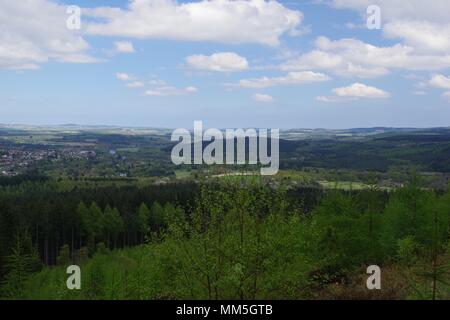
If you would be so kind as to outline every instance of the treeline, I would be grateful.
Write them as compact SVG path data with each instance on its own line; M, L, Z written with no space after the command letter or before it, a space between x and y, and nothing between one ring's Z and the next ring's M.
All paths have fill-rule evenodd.
M29 237L18 237L11 252L6 258L6 272L2 286L4 298L51 299L324 299L368 299L372 298L393 299L450 299L450 247L449 242L450 220L450 191L438 194L431 190L423 190L415 177L408 185L389 194L378 191L375 184L370 190L351 192L333 190L322 194L311 211L305 210L305 200L295 201L294 193L301 199L303 192L287 192L281 188L273 188L256 180L243 179L225 179L219 184L203 184L195 193L194 201L186 207L172 203L160 206L155 201L152 206L140 205L136 211L136 243L146 242L138 247L113 250L115 241L120 243L120 217L125 217L116 204L104 206L83 199L74 210L86 226L81 233L82 247L77 252L87 251L87 255L77 257L82 271L82 290L67 291L65 267L72 262L69 239L60 251L56 267L46 267L39 272L38 256ZM375 264L382 268L382 290L368 291L365 286L367 266ZM96 253L89 259L90 246ZM110 224L102 223L107 216Z
M71 254L75 254L76 241L78 241L78 248L83 248L83 245L87 246L90 252L94 252L99 242L109 249L121 248L138 244L143 244L147 237L153 234L157 236L166 228L166 221L177 213L178 209L170 202L162 205L156 200L150 208L143 201L140 205L130 217L123 217L118 209L107 204L104 210L95 202L92 202L89 207L82 201L78 206L75 216L77 220L72 226L73 231L72 236L78 234L78 239L71 238ZM77 262L73 255L72 261Z
M25 174L15 176L11 177L0 176L0 186L9 186L20 185L21 183L28 182L43 182L48 181L48 177L41 174L40 173L31 171Z
M433 172L450 173L450 143L448 131L444 131L431 134L424 132L398 135L394 134L386 136L385 134L370 136L355 140L346 138L290 141L280 140L280 169L300 169L307 167L333 169L343 169L360 171L373 170L381 172L386 172L391 168L400 166L405 167L415 167L424 172Z
M166 228L165 218L180 209L189 214L199 189L199 184L189 181L151 186L140 188L136 186L114 186L114 180L96 180L97 186L86 188L76 188L70 191L60 191L59 182L37 174L29 174L0 180L4 184L0 188L0 280L6 272L4 266L4 257L9 255L15 244L15 239L26 233L45 265L54 265L62 245L68 245L70 249L70 256L75 260L79 248L87 247L93 253L97 243L101 242L109 248L120 248L142 244L149 232L158 234ZM309 212L316 204L322 191L312 188L290 189L289 196L293 202L305 212Z
M60 248L64 245L68 245L71 250L71 256L75 257L76 251L86 246L93 252L96 243L102 242L110 248L132 246L143 243L143 216L148 214L149 231L158 232L162 224L162 216L170 213L174 205L186 208L199 187L194 183L188 182L177 184L142 187L122 187L108 186L89 189L79 188L69 191L59 191L58 182L46 179L32 180L25 180L18 183L18 179L10 178L0 190L0 282L7 271L5 267L5 257L10 255L16 243L17 238L24 238L25 233L44 264L51 265L55 264Z

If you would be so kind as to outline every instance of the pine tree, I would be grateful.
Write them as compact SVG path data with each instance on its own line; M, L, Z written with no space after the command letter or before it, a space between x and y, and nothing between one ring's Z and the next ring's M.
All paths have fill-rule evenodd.
M71 261L71 257L69 245L66 244L61 247L59 251L59 256L58 256L56 261L58 266L59 265L64 266L68 266Z
M91 235L93 238L95 244L95 240L102 235L102 231L104 230L103 225L104 220L103 217L103 213L101 209L97 204L96 202L92 202L90 207L89 208L89 222L91 226Z
M78 204L77 210L77 214L79 218L80 224L79 229L79 246L81 249L83 244L82 242L82 238L88 236L91 232L90 220L89 215L89 210L83 201Z
M39 256L36 249L32 244L32 241L27 231L18 231L15 238L15 243L10 255L6 257L6 267L7 273L1 286L2 297L20 298L23 294L26 281L33 272L39 271L42 266Z
M150 226L149 227L150 219L150 211L146 204L144 203L143 203L139 206L138 211L138 215L137 219L138 225L138 231L140 232L141 236L141 244L142 242L143 244L145 235L148 233Z
M164 210L160 203L157 201L155 201L152 206L151 211L150 218L150 222L151 230L157 232L159 232L162 227L163 229L164 223Z
M120 233L124 231L124 224L117 207L111 208L108 204L104 211L103 218L103 227L105 235L107 240L107 245L109 249L111 246L111 238L113 239L114 247L116 247L117 243L117 239Z

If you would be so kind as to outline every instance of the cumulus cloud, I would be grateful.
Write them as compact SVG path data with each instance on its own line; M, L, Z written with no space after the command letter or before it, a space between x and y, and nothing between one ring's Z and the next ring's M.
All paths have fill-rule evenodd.
M244 71L249 69L249 64L246 58L232 52L222 52L220 53L216 53L209 56L201 55L193 55L186 58L186 62L189 67L195 69L200 70L222 72L229 72Z
M447 53L450 49L450 24L439 24L426 21L397 21L386 24L384 28L384 34L389 38L398 38L403 39L406 44L414 47L417 51L430 52L438 52Z
M330 96L318 96L316 99L317 101L322 102L338 102L343 100L341 99L336 98L338 97Z
M432 77L429 82L430 85L437 88L446 89L450 89L450 77L447 77L443 75L438 74L433 76Z
M211 41L225 43L255 43L273 46L278 45L280 36L286 33L296 34L303 18L303 14L298 11L290 10L277 1L255 0L236 0L232 1L216 0L205 0L185 3L181 3L171 0L131 0L127 9L106 7L100 7L92 9L85 8L83 13L100 21L88 23L86 27L89 34L109 36L121 36L145 39L165 39L195 41Z
M440 74L434 74L429 81L424 83L420 83L420 85L424 86L429 86L437 88L446 90L446 91L442 93L442 97L450 101L450 77L445 76Z
M134 47L132 43L127 41L119 41L114 43L115 47L115 51L119 53L134 53L135 51Z
M296 85L321 82L332 80L329 76L321 73L317 73L309 71L303 71L299 72L289 72L287 75L279 77L264 77L260 78L244 79L240 80L238 84L228 84L228 86L235 86L245 88L265 88L277 86Z
M39 65L51 61L55 61L71 63L89 63L98 62L95 58L89 55L90 46L84 38L75 30L68 30L67 25L67 7L47 0L22 1L10 0L2 0L0 7L0 68L19 69L38 69Z
M343 76L365 78L373 78L382 76L388 74L391 69L424 70L438 70L450 67L450 54L446 55L440 55L418 54L413 47L400 44L384 47L375 46L356 39L351 39L331 40L325 37L318 37L315 42L315 49L310 52L289 60L280 66L284 70L327 70L332 73Z
M337 75L343 76L365 78L372 78L385 75L390 72L385 67L377 66L368 66L361 61L355 61L350 53L334 52L330 49L329 51L317 49L290 60L283 64L281 68L284 70L305 70L312 69L327 70Z
M331 73L343 76L365 78L374 78L382 76L394 70L438 71L450 68L450 22L448 18L448 12L450 12L450 0L433 0L432 3L420 0L325 0L321 2L329 3L333 7L339 9L348 9L358 12L362 20L351 24L356 26L361 22L366 23L368 6L375 5L380 6L382 17L382 34L389 39L398 39L399 43L389 46L375 46L356 39L342 39L334 41L324 37L317 38L315 50L292 59L283 65L283 70L327 70Z
M116 77L118 80L126 82L126 87L132 89L136 89L143 88L147 86L150 89L145 90L143 94L145 96L162 97L173 96L177 96L191 94L198 92L197 88L193 86L188 86L184 88L178 88L168 85L165 81L158 79L153 79L147 82L140 80L136 76L126 73L116 73Z
M265 103L272 103L274 100L272 96L266 94L262 94L258 93L252 96L253 100L258 102Z
M150 85L161 86L162 86L166 85L166 82L160 79L153 79L148 82Z
M333 91L337 96L344 97L367 98L386 98L390 96L390 94L380 89L359 83L355 83L350 86L333 89Z
M144 93L145 96L162 97L172 96L176 96L190 94L198 92L197 88L193 86L186 87L182 89L180 89L170 86L164 86L162 87L158 87L150 90L146 90Z
M420 0L331 0L332 5L337 8L350 9L357 11L365 18L366 10L369 5L376 5L381 8L383 24L383 32L386 37L402 39L404 43L415 48L418 51L442 53L447 53L450 49L450 23L448 17L448 12L450 12L450 1L446 0L433 0L432 3Z
M130 81L134 80L134 76L126 73L116 73L116 77L118 80L125 81Z
M448 22L448 13L450 10L450 4L448 0L433 0L432 5L428 2L421 0L342 0L331 0L332 7L343 9L351 9L359 12L364 15L365 15L367 7L371 5L376 5L380 7L383 15L383 20L391 21L396 20L424 20L440 22Z
M330 96L321 96L317 97L317 100L325 102L329 102L347 100L355 100L363 98L374 99L389 98L390 94L387 92L378 88L359 83L355 83L351 85L346 87L335 88L332 91L334 95Z
M139 81L134 81L127 84L128 89L129 88L141 88L145 86L145 84L143 82Z

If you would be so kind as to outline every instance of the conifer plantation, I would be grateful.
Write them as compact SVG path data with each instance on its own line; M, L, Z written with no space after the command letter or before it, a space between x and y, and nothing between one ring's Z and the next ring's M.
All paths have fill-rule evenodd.
M56 181L46 178L4 181L0 191L0 295L2 299L345 299L450 299L450 190L436 191L422 187L420 179L412 174L408 183L394 190L381 190L374 184L369 188L357 190L323 189L301 187L291 188L269 183L260 178L235 177L196 182L183 182L142 187L105 185L94 188L75 188L69 191L59 189ZM66 286L66 267L73 264L81 266L82 290L68 290ZM382 271L382 290L367 290L366 285L368 265L379 265Z

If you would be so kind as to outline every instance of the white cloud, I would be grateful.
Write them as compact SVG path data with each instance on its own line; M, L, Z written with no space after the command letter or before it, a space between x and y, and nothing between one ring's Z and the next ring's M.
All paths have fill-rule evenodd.
M433 71L444 70L450 67L450 21L448 17L450 10L450 0L436 0L430 1L414 0L327 0L321 2L329 2L334 8L355 10L361 17L361 22L365 23L367 16L366 11L369 5L377 5L381 8L382 28L383 35L389 39L399 39L400 43L389 47L376 47L354 39L344 39L337 41L331 41L325 38L318 43L319 50L331 55L335 55L342 58L342 63L334 67L334 73L348 74L346 66L351 64L363 67L366 72L368 68L372 71L367 73L368 77L376 77L395 69L400 69L426 71ZM313 68L314 64L309 62L306 56L302 56L286 65L292 70L301 70L302 66L309 70L319 69L328 70L320 65ZM437 87L448 88L444 76L436 76L429 82L420 83L421 88L431 85ZM355 71L354 75L364 78L364 72Z
M128 89L129 88L141 88L145 86L145 84L143 82L139 81L134 81L127 84Z
M369 98L386 98L390 96L390 94L380 89L359 83L355 83L350 86L333 89L333 91L337 96L344 97Z
M126 73L116 73L116 77L118 80L126 82L126 87L133 89L145 88L147 83L150 87L150 89L145 90L143 94L145 96L152 96L156 97L177 96L191 94L198 92L197 88L193 86L189 86L184 88L177 88L166 84L166 82L162 80L158 79L153 79L147 82L140 80L136 76Z
M232 84L228 86L236 86L244 88L265 88L277 86L294 85L298 85L318 82L322 82L327 81L332 79L325 74L308 71L302 71L300 72L289 72L286 76L276 77L267 77L248 79L244 79L240 80L238 84Z
M374 99L389 98L390 94L387 92L378 88L359 83L355 83L351 85L346 87L335 88L331 91L335 94L332 96L327 96L329 97L323 96L317 97L317 100L325 102L341 101L350 100L354 100L364 98Z
M198 88L191 86L181 89L176 88L171 86L162 86L164 87L159 87L144 91L144 95L147 96L159 97L176 96L190 94L198 92Z
M443 89L448 90L442 93L442 97L445 98L450 101L450 91L448 91L450 88L450 78L440 74L436 74L431 77L431 78L427 83L423 83L423 86L430 86L441 89Z
M338 102L343 100L333 96L319 96L315 99L318 101L323 102Z
M434 0L431 2L420 0L331 0L332 5L337 8L356 10L365 16L367 7L371 5L378 5L381 9L383 20L391 21L396 20L424 20L440 22L448 22L448 13L450 10L450 2L447 0Z
M19 69L38 69L39 65L51 61L74 63L92 63L98 61L88 54L90 47L83 37L75 30L69 30L66 25L68 15L66 11L68 7L46 0L21 1L11 0L2 0L0 7L0 68Z
M162 80L158 79L153 79L149 81L150 86L151 85L162 86L166 85L166 82Z
M114 43L115 47L115 51L119 53L134 53L135 51L134 47L132 43L127 41L119 41Z
M197 88L193 86L188 86L190 87L186 87L185 90L187 93L194 93L198 92L198 89Z
M265 103L272 103L274 100L272 96L266 94L262 94L258 93L252 96L253 100L254 100L258 102Z
M359 12L365 20L366 10L369 5L376 5L380 7L382 16L384 35L389 38L398 38L403 40L405 44L413 47L420 52L426 52L447 53L450 49L450 23L448 17L448 12L450 12L450 1L446 0L433 0L432 2L419 0L332 0L333 6L337 8L351 9Z
M445 77L447 76L436 74L438 75L435 75L430 79L429 84L434 87L444 89L450 89L450 77Z
M328 52L324 50L319 50L317 49L288 61L280 67L284 70L303 70L314 69L327 70L337 75L343 76L365 78L371 78L385 75L390 72L385 67L377 66L362 66L362 61L354 61L350 53L346 54L339 52Z
M187 65L191 68L199 70L213 71L222 72L229 72L244 71L250 68L247 59L235 53L231 52L222 52L220 53L215 53L210 56L200 55L193 55L186 58Z
M118 80L125 81L130 81L134 80L134 76L126 73L116 73L116 77Z
M403 39L406 44L415 48L416 50L424 52L437 52L448 53L450 49L450 24L439 24L426 21L397 21L386 24L384 27L384 34L389 38L396 38Z
M289 61L283 65L283 70L290 70L307 69L312 67L319 69L332 69L336 68L344 62L344 58L338 55L319 50L314 50L310 52L302 55L298 58L294 60Z
M413 47L400 44L386 47L378 47L356 39L343 39L334 41L324 37L318 37L315 42L316 49L310 52L289 60L282 65L280 69L287 70L326 70L337 75L350 77L369 78L379 77L388 74L391 69L424 70L438 70L450 67L450 54L446 55L440 55L418 54Z
M205 0L185 3L181 3L171 0L131 0L127 9L104 7L83 10L83 14L103 20L103 22L89 23L86 27L88 33L98 35L131 37L143 39L166 39L196 41L210 41L226 43L256 43L273 46L279 45L279 37L285 33L295 34L303 18L303 14L298 11L290 10L277 1L253 0L236 0L232 1L222 0Z

